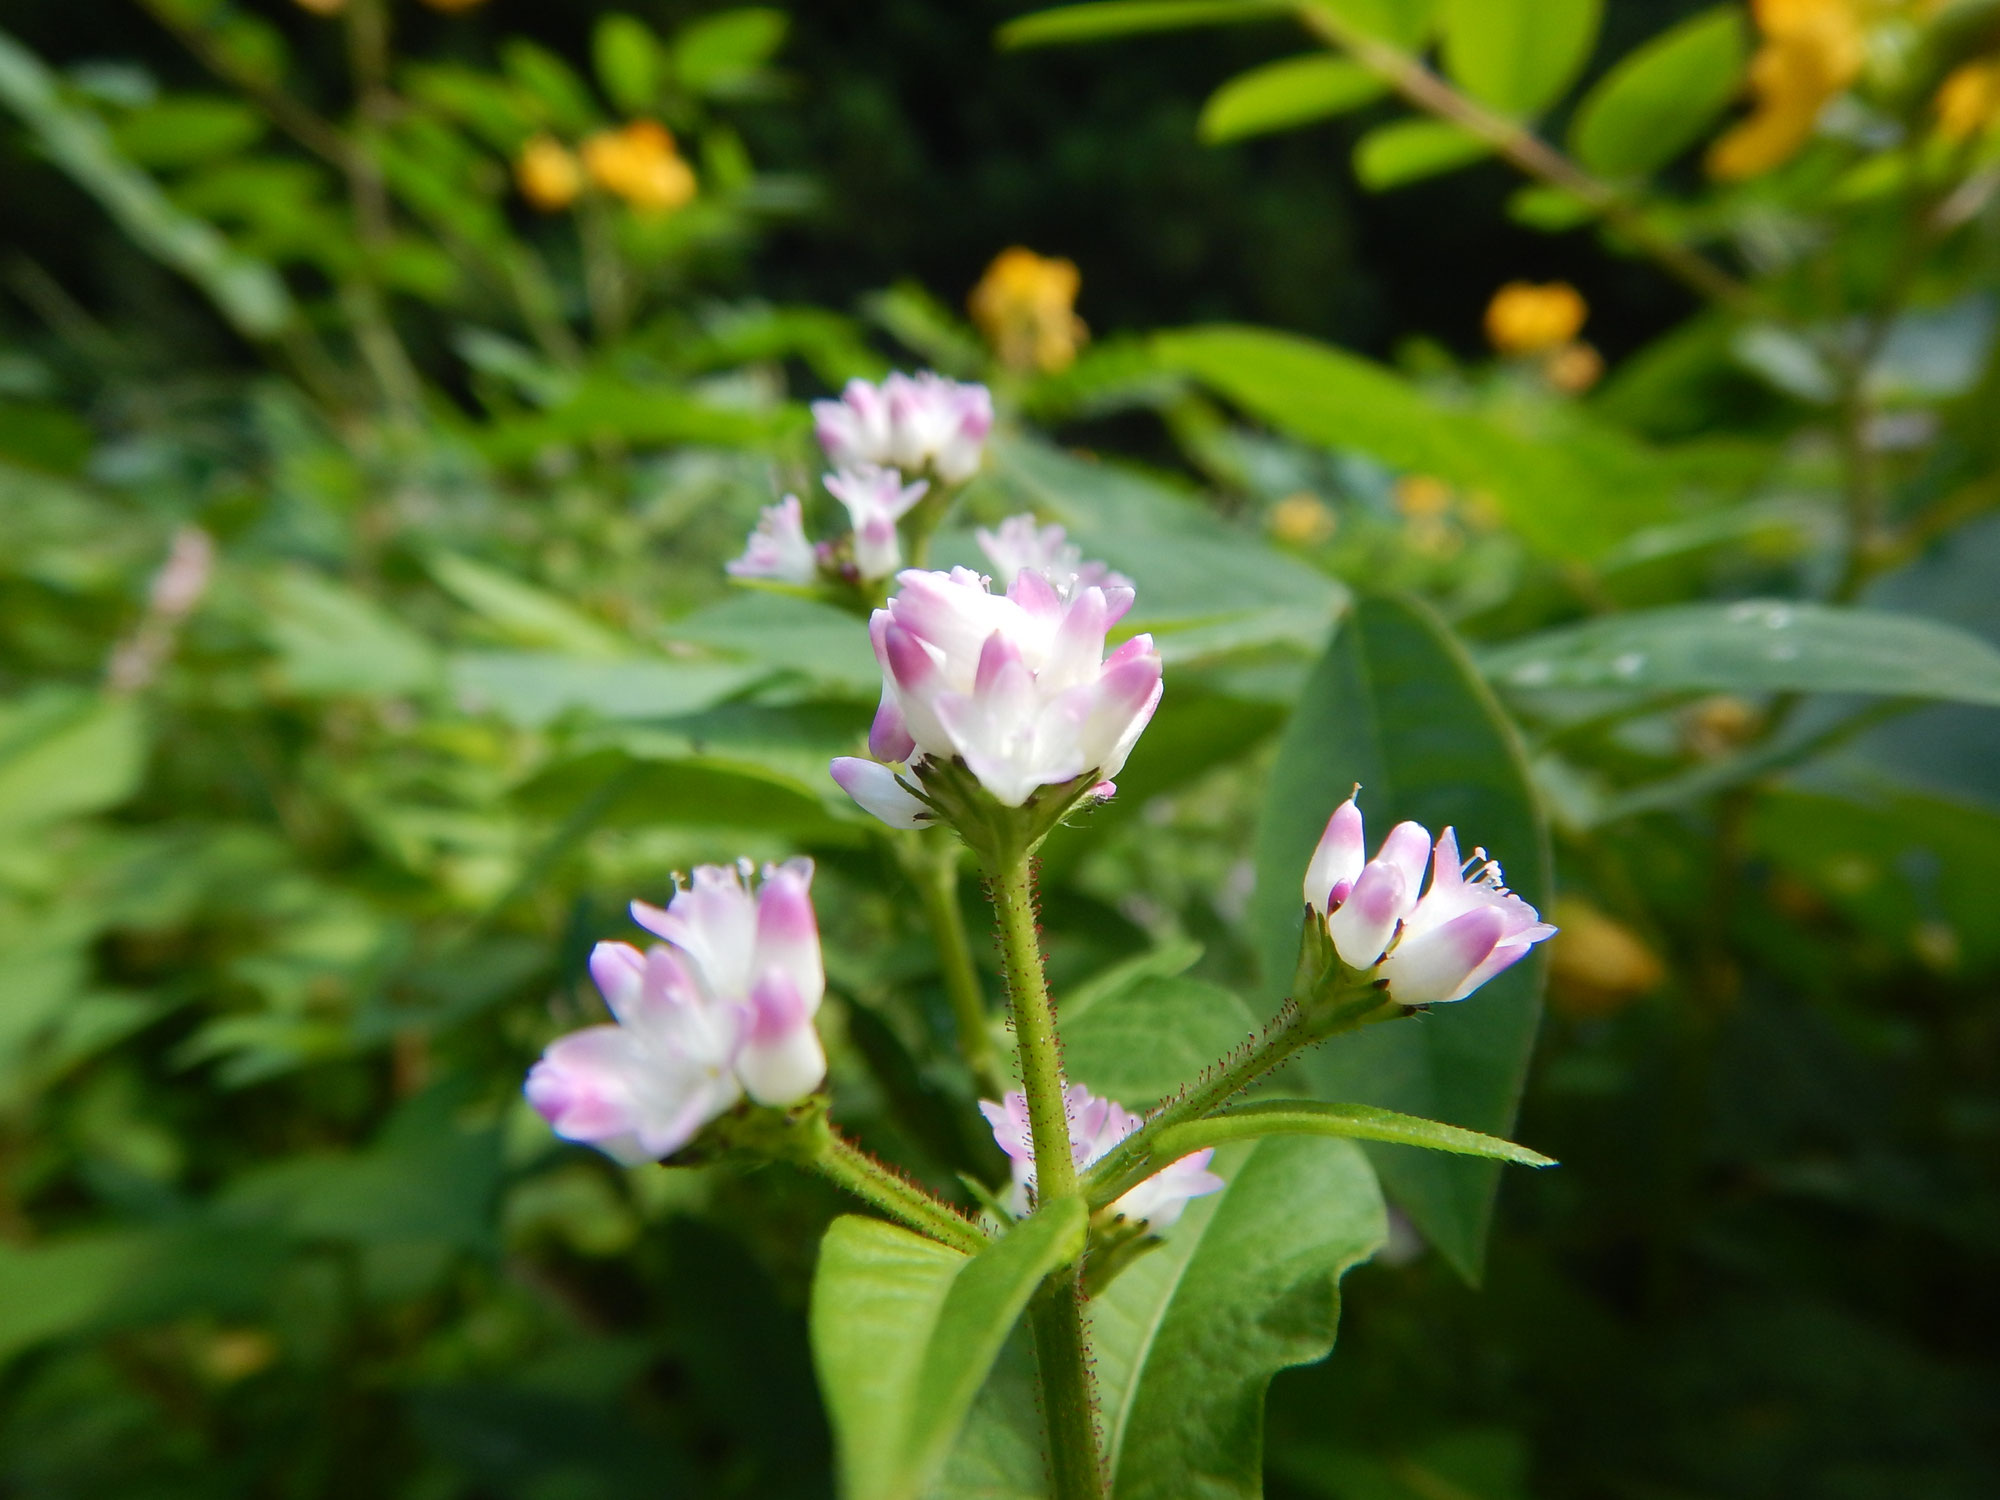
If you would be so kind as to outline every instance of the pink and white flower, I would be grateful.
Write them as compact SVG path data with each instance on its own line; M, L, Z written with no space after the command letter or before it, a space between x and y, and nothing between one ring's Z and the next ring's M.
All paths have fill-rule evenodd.
M634 901L633 920L665 940L643 952L629 942L599 942L590 959L591 973L616 1022L570 1034L551 1044L527 1076L526 1096L562 1137L595 1145L629 1164L671 1155L747 1093L760 1104L785 1107L813 1093L825 1076L826 1058L813 1023L826 986L811 895L812 862L800 859L766 868L753 895L748 866L701 866L665 909Z
M1393 828L1373 860L1366 859L1363 823L1355 796L1335 810L1307 867L1303 888L1307 905L1323 919L1338 956L1351 969L1379 968L1393 999L1408 1006L1460 1001L1556 931L1531 905L1505 887L1500 866L1477 848L1471 860L1461 862L1454 830L1447 827L1433 846L1427 829L1411 821ZM1426 862L1432 868L1429 888L1420 895Z
M813 402L816 435L824 452L837 469L867 465L899 469L907 474L928 471L944 484L960 484L978 471L993 418L991 394L983 385L959 382L925 371L913 377L893 372L878 386L859 379L849 381L840 399Z
M897 522L924 497L930 483L920 480L904 486L899 470L865 465L827 475L822 481L829 492L844 505L849 515L853 533L852 550L857 572L866 581L888 577L901 566L902 558Z
M740 578L769 580L797 585L811 584L817 575L817 551L804 532L801 502L795 495L786 495L779 504L764 509L741 557L725 565L727 573Z
M1189 1200L1222 1190L1226 1180L1207 1169L1215 1148L1204 1148L1176 1161L1122 1195L1111 1207L1130 1221L1145 1220L1155 1231L1170 1227L1181 1215ZM1143 1119L1110 1099L1099 1099L1079 1084L1065 1089L1065 1110L1069 1125L1073 1163L1081 1172L1142 1126ZM1035 1186L1034 1150L1026 1100L1022 1091L1009 1091L999 1103L983 1099L978 1106L993 1129L995 1139L1012 1164L1013 1187L1008 1207L1018 1215L1029 1211Z
M995 578L1003 588L1010 587L1020 572L1028 568L1041 572L1060 595L1067 597L1080 587L1098 586L1131 589L1130 580L1110 569L1103 561L1083 561L1080 548L1067 542L1066 528L1058 524L1039 525L1032 513L1008 517L995 530L976 529L977 542L993 567Z
M909 570L899 576L900 592L870 618L871 639L884 675L884 695L870 735L870 750L879 762L963 761L989 793L1006 806L1020 806L1040 787L1067 783L1089 771L1100 783L1117 774L1155 710L1162 691L1161 661L1149 635L1137 636L1105 655L1106 633L1133 602L1130 588L1089 586L1064 600L1039 571L1023 569L1005 594L995 595L983 576L959 567L948 573Z

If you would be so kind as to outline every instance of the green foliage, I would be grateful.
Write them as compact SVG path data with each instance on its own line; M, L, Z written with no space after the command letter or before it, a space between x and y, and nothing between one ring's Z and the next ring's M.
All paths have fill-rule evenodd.
M996 39L1003 48L1022 48L1097 40L1141 33L1261 20L1285 14L1292 6L1277 0L1144 0L1095 0L1091 3L1072 5L1019 17L1000 28Z
M1252 69L1220 86L1204 105L1197 129L1202 139L1212 145L1285 129L1353 110L1380 97L1385 88L1377 77L1353 62L1320 54L1282 60Z
M1173 1126L1160 1133L1154 1159L1169 1162L1201 1148L1275 1135L1317 1135L1406 1145L1533 1166L1555 1165L1551 1159L1512 1143L1440 1123L1358 1104L1300 1100L1263 1100L1225 1110L1205 1120Z
M1371 191L1383 191L1471 165L1489 154L1491 147L1481 137L1449 121L1403 120L1373 128L1356 143L1353 161L1356 178Z
M1451 77L1472 97L1510 115L1533 116L1566 92L1590 57L1602 16L1602 0L1450 0L1444 7L1442 39L1444 56Z
M1570 143L1579 160L1591 169L1616 177L1639 175L1667 164L1705 133L1738 90L1746 58L1746 31L1741 13L1733 7L1718 7L1679 24L1622 58L1580 102L1570 128Z
M875 1220L841 1217L827 1231L814 1280L813 1351L836 1431L844 1494L859 1500L896 1500L921 1494L946 1458L985 1377L1034 1291L1047 1273L1081 1253L1086 1217L1082 1204L1072 1198L1053 1205L970 1259L909 1232Z

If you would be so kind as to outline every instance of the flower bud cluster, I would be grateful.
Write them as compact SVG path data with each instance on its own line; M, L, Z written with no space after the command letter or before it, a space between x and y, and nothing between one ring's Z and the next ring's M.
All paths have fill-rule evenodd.
M1176 1222L1191 1199L1219 1191L1226 1181L1207 1168L1214 1154L1213 1147L1199 1150L1168 1165L1112 1202L1113 1212L1131 1221L1145 1221L1152 1229L1162 1230ZM1098 1098L1081 1085L1069 1085L1064 1093L1073 1161L1080 1173L1141 1127L1144 1120L1111 1100ZM983 1099L978 1106L992 1128L997 1143L1010 1160L1013 1185L1008 1208L1018 1216L1029 1212L1036 1183L1033 1143L1025 1094L1010 1090L999 1103Z
M847 511L851 530L844 549L836 542L813 543L806 534L801 502L791 494L763 512L742 556L726 566L734 577L804 586L849 569L856 580L871 584L894 574L904 563L899 523L937 484L961 485L979 470L993 416L988 388L925 372L914 376L892 373L879 386L860 379L850 381L840 399L813 403L816 437L833 470L822 478L826 489Z
M1471 860L1461 861L1454 829L1446 828L1433 845L1428 829L1407 820L1391 830L1373 859L1367 859L1362 815L1353 796L1333 813L1304 875L1305 903L1321 921L1340 961L1353 970L1375 970L1395 1002L1412 1007L1460 1000L1521 958L1557 929L1541 920L1535 908L1505 887L1499 865L1478 848ZM1426 862L1430 867L1430 887L1422 889Z
M745 1094L762 1105L794 1104L820 1087L827 1061L813 1022L826 986L811 892L812 861L796 859L764 870L753 894L749 864L699 867L665 909L634 901L633 920L665 941L644 951L625 942L601 942L592 953L589 969L616 1022L558 1038L528 1074L528 1101L566 1138L594 1145L626 1164L659 1159L677 1151Z

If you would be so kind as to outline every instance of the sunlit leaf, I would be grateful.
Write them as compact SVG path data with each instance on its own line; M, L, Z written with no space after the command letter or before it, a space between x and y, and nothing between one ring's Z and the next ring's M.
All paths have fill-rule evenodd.
M1372 72L1344 58L1322 53L1268 63L1231 79L1216 90L1204 105L1197 127L1200 139L1214 145L1287 129L1352 110L1383 95L1387 85Z
M1059 45L1141 33L1262 20L1282 15L1294 8L1281 0L1097 0L1017 17L1000 28L996 39L1002 48L1015 49L1047 45Z
M1382 191L1467 166L1490 154L1492 147L1480 137L1458 125L1446 121L1427 119L1404 119L1374 128L1356 142L1353 166L1358 180L1369 190Z
M1587 61L1601 21L1602 0L1446 0L1443 16L1443 51L1449 75L1474 97L1504 113L1521 117L1537 114L1559 98Z
M1318 1135L1410 1146L1539 1167L1553 1164L1550 1158L1511 1142L1477 1132L1365 1105L1306 1100L1260 1100L1230 1108L1212 1116L1165 1129L1158 1137L1153 1159L1169 1163L1202 1148L1273 1135Z
M1591 170L1615 177L1638 176L1666 165L1706 132L1737 92L1747 56L1747 30L1740 8L1729 6L1708 11L1680 23L1622 58L1586 95L1571 121L1569 141L1579 160Z

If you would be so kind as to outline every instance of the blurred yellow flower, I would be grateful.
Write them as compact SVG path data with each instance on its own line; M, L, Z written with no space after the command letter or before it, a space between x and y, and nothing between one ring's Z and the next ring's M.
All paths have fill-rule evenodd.
M535 207L547 212L555 212L570 207L583 188L583 169L575 154L552 136L544 134L533 137L523 148L515 164L515 178L521 193Z
M2000 119L2000 58L1991 58L1961 65L1947 76L1939 88L1935 101L1939 134L1949 141L1962 141L1982 132Z
M968 310L1002 363L1013 369L1057 373L1072 364L1089 331L1073 310L1080 287L1080 273L1074 262L1063 258L1046 258L1019 246L999 253L968 297Z
M1321 545L1332 538L1337 528L1337 515L1320 498L1308 491L1299 491L1283 498L1273 507L1269 517L1270 530L1278 540L1295 546L1310 547Z
M1823 107L1856 80L1866 60L1866 35L1855 0L1754 0L1754 14L1764 40L1750 66L1749 79L1755 103L1751 113L1712 145L1706 161L1710 174L1721 180L1743 180L1763 174L1791 159L1809 141Z
M1394 486L1394 503L1401 514L1412 519L1427 519L1443 516L1451 507L1455 496L1452 487L1437 477L1425 474L1407 474L1397 479Z
M1550 947L1551 1002L1557 1011L1574 1019L1590 1019L1615 1013L1631 1001L1657 988L1666 977L1665 965L1652 949L1629 927L1590 904L1571 896L1556 901L1551 917L1560 931Z
M1604 373L1604 359L1591 344L1577 339L1550 352L1542 364L1543 377L1557 390L1570 395L1580 394L1595 385Z
M664 213L683 207L696 195L697 185L693 170L679 155L672 135L656 121L639 120L618 129L598 132L583 143L583 163L592 181L647 213Z
M1492 297L1485 314L1485 331L1495 350L1508 355L1534 354L1565 345L1575 339L1587 316L1587 304L1575 288L1561 281L1541 285L1516 280L1501 287Z

